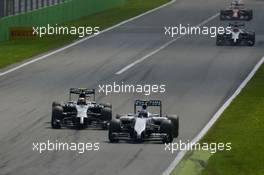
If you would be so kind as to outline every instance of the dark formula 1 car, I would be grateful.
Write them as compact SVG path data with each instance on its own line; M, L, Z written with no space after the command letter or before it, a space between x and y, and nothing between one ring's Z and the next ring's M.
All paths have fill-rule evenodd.
M245 25L243 24L233 23L235 24L230 24L231 29L231 33L218 34L217 36L216 45L221 46L254 46L255 42L255 32L249 31L245 29Z
M244 3L240 1L236 0L232 2L230 7L226 9L221 10L220 13L220 20L244 20L248 21L252 19L253 17L253 11L251 9L247 9L244 7Z
M122 139L127 141L127 139L132 140L136 142L141 142L147 140L154 140L161 141L164 143L169 143L173 141L173 138L178 137L179 124L179 120L177 115L165 116L164 118L162 115L162 104L160 100L150 100L148 101L136 100L134 104L134 114L117 115L116 119L113 119L110 123L109 130L109 134L108 134L110 142L117 142ZM147 111L147 107L159 107L159 114L152 114ZM142 110L137 112L137 107L142 107Z
M93 88L92 90L79 88L70 88L70 94L69 101L63 104L58 103L53 101L52 107L52 111L51 124L52 128L58 129L62 127L75 127L79 129L85 128L89 126L99 126L103 128L103 129L107 129L110 122L112 118L112 108L111 104L97 104L95 101L95 91ZM72 97L73 93L74 94L78 95L78 100L73 102ZM93 95L93 101L88 100L90 97L90 95Z

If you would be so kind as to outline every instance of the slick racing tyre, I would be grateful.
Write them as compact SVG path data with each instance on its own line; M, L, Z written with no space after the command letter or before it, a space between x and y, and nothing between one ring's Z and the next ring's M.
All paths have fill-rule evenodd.
M249 21L253 19L253 10L248 10L248 19L247 20Z
M108 108L103 108L101 111L102 116L102 120L107 121L111 121L112 119L112 109Z
M249 38L248 45L249 46L254 46L255 44L255 33L252 33Z
M51 124L52 128L55 129L60 129L61 127L61 123L59 122L61 122L63 110L61 106L55 106L52 111Z
M173 140L173 130L174 128L172 123L171 120L164 120L161 122L160 129L161 133L165 133L167 135L163 138L162 142L163 140L163 143L171 143Z
M179 117L176 115L168 115L167 117L170 121L171 119L171 122L173 126L173 136L174 138L178 137L179 133Z
M119 133L121 129L120 126L120 120L114 119L110 121L108 136L110 143L115 143L119 141L119 140L115 135L116 132L118 134Z
M52 104L52 108L57 107L55 106L60 106L62 105L58 102L54 101Z

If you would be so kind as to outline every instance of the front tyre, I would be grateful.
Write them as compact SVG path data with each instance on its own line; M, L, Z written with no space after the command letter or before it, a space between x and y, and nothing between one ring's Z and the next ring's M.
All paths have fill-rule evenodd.
M51 123L51 127L54 129L60 129L61 127L61 122L63 110L61 106L57 106L53 108L52 112Z
M248 46L254 46L255 44L255 33L251 34L253 35L250 35L248 43Z
M108 136L110 143L115 143L119 142L119 140L116 136L115 134L118 134L120 131L121 130L120 125L120 120L114 119L110 121L109 127Z

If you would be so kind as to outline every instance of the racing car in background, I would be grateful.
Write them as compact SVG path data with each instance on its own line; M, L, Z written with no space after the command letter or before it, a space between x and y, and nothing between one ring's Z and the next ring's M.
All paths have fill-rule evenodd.
M154 140L161 141L164 143L168 143L172 142L175 137L178 137L179 123L179 119L177 115L172 115L162 116L162 104L160 100L151 100L147 101L141 100L136 100L134 104L134 114L117 114L116 118L111 121L110 123L108 136L110 142L117 142L120 140L132 140L136 142L140 142L148 140ZM146 107L159 107L159 114L153 114L148 111ZM137 111L138 107L140 107L143 109L141 111Z
M235 22L237 23L230 23L229 25L231 28L231 33L217 34L216 45L219 46L254 46L255 42L255 32L246 30L245 28L245 24Z
M77 129L81 129L85 128L89 126L93 126L100 127L104 129L108 129L108 125L112 118L112 105L108 103L102 104L104 103L98 104L95 101L95 89L77 88L71 88L69 95L69 101L63 104L56 102L52 102L52 109L51 124L52 128L56 129L60 129L62 127L76 127ZM75 94L79 98L74 101L71 96ZM93 97L93 101L89 100L91 94Z
M251 9L247 9L244 7L244 3L240 0L234 0L233 2L232 0L231 6L226 9L220 10L220 20L243 20L250 21L253 17L253 10Z

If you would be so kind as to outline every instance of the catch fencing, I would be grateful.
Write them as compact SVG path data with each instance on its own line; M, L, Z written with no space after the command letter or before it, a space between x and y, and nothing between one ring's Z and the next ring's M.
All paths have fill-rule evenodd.
M56 5L70 0L0 0L0 17L15 15L31 11L36 10L50 6Z
M0 0L0 41L4 41L10 39L10 28L18 27L22 27L43 26L49 24L59 24L63 23L96 13L122 4L126 0Z

